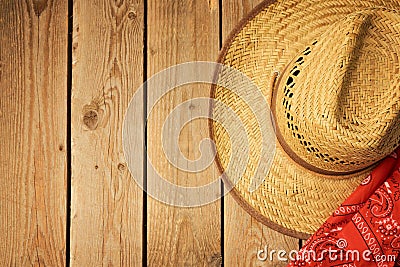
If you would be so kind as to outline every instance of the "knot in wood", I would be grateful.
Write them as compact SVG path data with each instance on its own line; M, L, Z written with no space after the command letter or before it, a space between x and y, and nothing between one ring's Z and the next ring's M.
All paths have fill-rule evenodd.
M137 15L135 11L131 11L128 13L128 17L131 21L132 20L136 19Z
M126 165L122 163L119 163L118 166L118 170L122 172L125 171L126 167Z
M99 117L98 118L98 113L94 110L90 110L85 113L83 117L83 122L86 127L91 130L95 130L97 128Z

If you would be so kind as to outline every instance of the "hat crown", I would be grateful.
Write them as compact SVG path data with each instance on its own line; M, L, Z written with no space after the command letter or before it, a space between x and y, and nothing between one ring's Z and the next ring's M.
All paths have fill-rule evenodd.
M292 60L279 79L275 94L275 114L279 131L286 145L296 156L315 168L330 172L354 172L368 167L391 153L400 142L400 115L399 111L400 83L400 68L399 64L400 46L400 15L394 11L381 8L373 8L354 13L331 26L329 30Z

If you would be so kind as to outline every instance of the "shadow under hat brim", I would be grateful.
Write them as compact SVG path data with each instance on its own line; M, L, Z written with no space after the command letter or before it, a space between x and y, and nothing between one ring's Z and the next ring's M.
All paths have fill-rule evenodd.
M349 14L365 8L380 6L395 9L400 7L400 1L349 1L348 5L331 0L319 1L315 0L305 1L278 1L266 0L253 9L238 25L231 33L227 39L219 56L218 62L238 70L250 77L260 89L269 102L272 97L272 90L268 86L271 75L276 71L282 71L292 58L326 30L329 25ZM322 224L332 213L354 190L359 184L370 172L373 166L358 173L339 177L319 174L306 169L293 161L277 142L275 156L271 167L262 185L255 191L250 193L247 189L250 181L246 177L233 187L231 194L239 204L243 208L256 219L271 228L284 234L301 239L306 239L319 228ZM220 134L222 126L209 119L210 138L215 142L216 163L225 183L232 186L229 174L224 172L228 154L221 145ZM211 98L222 100L221 95L225 92L220 87L213 85L210 92ZM300 187L300 193L289 196L288 193L295 187ZM241 46L247 40L250 40L257 45ZM267 64L257 57L257 53L262 53ZM271 44L271 47L262 47L263 44ZM258 24L251 31L252 24ZM287 27L279 27L279 25L290 25ZM213 106L210 111L213 118ZM298 26L302 27L302 31L298 30ZM250 57L254 62L247 61Z

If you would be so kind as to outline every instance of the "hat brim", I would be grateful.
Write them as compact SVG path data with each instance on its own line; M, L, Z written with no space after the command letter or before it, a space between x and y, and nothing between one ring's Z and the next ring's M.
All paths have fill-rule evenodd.
M400 1L365 0L357 1L350 1L346 4L333 0L312 0L280 1L266 0L259 5L245 18L239 24L231 33L224 45L217 62L238 70L248 76L259 88L267 101L271 101L272 93L269 83L274 72L283 70L290 61L301 51L324 33L329 26L351 13L364 9L378 6L393 9L399 9ZM310 171L299 165L291 159L277 142L276 149L272 165L268 172L262 185L256 190L252 192L248 190L251 180L251 173L244 173L239 182L234 185L231 194L243 208L255 218L269 227L282 233L298 238L305 239L315 232L332 213L353 191L363 179L367 177L373 166L357 173L338 177L320 174ZM222 117L222 123L216 123L213 119L209 121L211 139L215 142L216 162L226 184L232 184L229 173L225 168L230 159L227 137L224 133ZM238 108L226 100L236 97L225 88L213 85L211 89L211 98L222 102L236 112ZM257 146L257 129L248 128L249 136L255 140L249 140L250 151ZM248 165L257 164L253 161L261 160L255 156L250 156ZM215 116L215 110L211 107L211 116Z

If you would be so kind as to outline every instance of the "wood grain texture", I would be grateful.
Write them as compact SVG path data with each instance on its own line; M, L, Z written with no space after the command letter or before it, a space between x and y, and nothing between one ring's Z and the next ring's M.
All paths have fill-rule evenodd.
M166 0L149 1L148 12L148 71L149 77L159 71L176 64L191 61L213 61L217 58L219 43L218 1ZM148 201L148 228L147 232L148 244L148 266L221 266L221 220L220 200L204 206L193 208L182 208L165 205L149 196ZM165 157L163 149L169 151L171 147L161 147L161 130L168 114L178 105L184 101L203 96L208 96L210 85L203 84L183 86L166 95L153 107L148 107L149 114L148 127L148 153L150 159L162 177L175 184L187 186L196 186L203 185L215 180L217 172L214 166L210 167L203 171L195 173L189 173L172 166ZM208 136L207 120L200 119L191 122L184 127L179 135L167 138L179 138L179 146L184 156L192 160L197 159L200 155L198 148L200 141ZM199 106L193 103L185 110L180 110L181 117L177 117L176 128L181 121L184 113L192 114L197 109L209 110L207 106ZM155 98L155 92L148 89L148 104ZM151 183L153 178L148 171L148 182ZM159 88L163 88L169 81L165 81L166 84L160 84ZM167 132L173 132L171 127ZM173 145L172 139L169 144Z
M67 88L67 3L63 1L28 1L0 1L0 8L0 136L0 266L65 266L66 248L66 176Z
M133 94L143 81L143 2L139 0L96 0L92 1L76 0L74 4L73 63L72 100L72 128L71 235L71 266L140 266L142 262L142 192L130 175L124 159L121 133L125 111ZM137 112L143 112L143 106L138 106ZM139 134L143 129L138 129ZM138 153L144 153L139 149Z
M284 250L288 253L292 250L298 250L299 240L286 236L270 229L253 218L243 209L236 203L232 196L226 195L224 205L224 214L225 218L224 229L224 245L225 243L224 257L226 266L286 266L288 262L279 261L276 254L272 262L268 259L264 261L257 260L257 251L268 249L269 253L273 250ZM255 6L262 2L261 0L223 0L222 12L223 16L222 25L223 25L222 32L225 40L229 34L243 17L247 15Z

